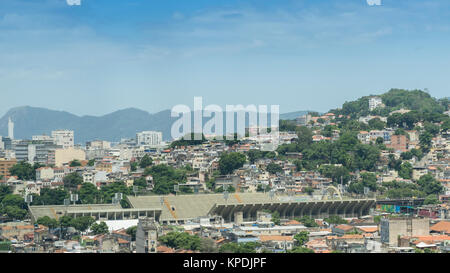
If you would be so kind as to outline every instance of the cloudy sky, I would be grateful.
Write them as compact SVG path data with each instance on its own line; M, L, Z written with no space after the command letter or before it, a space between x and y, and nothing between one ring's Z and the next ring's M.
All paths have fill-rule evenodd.
M70 6L63 0L7 0L0 3L0 116L12 107L27 105L68 111L80 115L102 115L119 109L134 107L153 112L171 108L177 104L193 105L193 96L203 96L204 104L245 104L268 105L279 104L281 113L299 110L326 111L363 95L383 93L391 88L421 89L428 88L431 95L439 98L450 95L450 18L450 0L382 0L382 6L369 6L365 0L188 0L81 0L81 6Z

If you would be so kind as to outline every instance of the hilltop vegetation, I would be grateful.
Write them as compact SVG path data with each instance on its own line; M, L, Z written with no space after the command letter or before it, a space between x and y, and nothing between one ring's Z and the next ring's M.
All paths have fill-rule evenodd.
M371 96L365 96L355 101L345 102L341 109L337 109L330 111L338 115L350 115L351 118L357 118L362 116L366 116L370 114L375 115L388 116L390 112L404 108L415 111L423 115L426 114L441 114L448 109L449 100L446 98L438 100L432 97L426 92L419 90L414 90L410 91L402 89L393 89L381 95L380 96L385 107L376 109L372 111L369 110L369 100Z

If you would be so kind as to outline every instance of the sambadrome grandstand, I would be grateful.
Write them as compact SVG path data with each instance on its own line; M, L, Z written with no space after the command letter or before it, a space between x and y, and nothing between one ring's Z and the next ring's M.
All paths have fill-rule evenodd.
M282 218L290 219L305 216L305 215L317 218L325 218L332 215L337 215L343 217L357 217L369 214L370 209L375 207L376 199L319 200L310 200L296 196L281 196L264 193L230 193L227 197L222 194L202 194L190 195L140 196L136 197L128 196L127 200L132 208L123 208L119 205L107 204L77 205L33 206L29 207L33 221L45 215L56 219L64 215L75 217L86 216L91 216L98 220L138 219L140 217L153 217L162 224L182 224L195 219L206 217L221 217L225 222L248 221L257 220L257 211L277 211Z

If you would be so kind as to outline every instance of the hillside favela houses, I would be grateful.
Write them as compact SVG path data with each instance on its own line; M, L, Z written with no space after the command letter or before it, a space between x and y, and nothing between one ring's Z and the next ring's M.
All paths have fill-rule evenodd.
M448 253L450 249L450 156L449 152L450 120L449 99L435 99L425 92L393 89L381 95L366 96L324 113L310 111L294 118L280 120L277 148L273 150L263 149L271 139L261 134L236 136L223 140L213 137L203 137L198 140L173 139L152 128L145 128L124 138L90 139L80 143L75 128L57 128L24 138L15 131L18 126L15 116L6 117L7 129L0 142L0 251L22 253L107 253L112 252L135 253L268 253ZM247 132L256 128L248 127Z

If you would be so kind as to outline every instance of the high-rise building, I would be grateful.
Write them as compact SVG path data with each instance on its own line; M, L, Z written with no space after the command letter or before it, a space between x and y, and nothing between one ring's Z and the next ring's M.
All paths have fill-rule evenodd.
M137 145L141 146L146 145L153 146L161 144L162 140L162 132L150 131L142 131L144 132L137 133L136 136L136 141Z
M14 139L14 124L9 116L8 125L8 136L10 139Z
M37 142L28 140L22 140L14 145L15 158L19 161L26 161L32 164L34 163L38 163L46 165L52 163L51 156L49 156L52 152L61 146L56 145L51 141L44 142L44 141Z
M13 149L13 145L12 140L8 137L0 137L0 149L7 150L11 150Z
M301 126L305 126L308 125L308 124L311 120L311 115L307 114L305 115L303 115L296 118L296 121L297 125Z
M9 170L17 163L16 159L8 160L4 158L0 158L0 176L6 177L10 175L10 174Z
M140 218L138 224L136 234L136 253L157 253L158 239L158 235L160 228L159 223L153 218Z
M54 130L56 131L52 131L51 135L56 145L59 145L63 147L63 149L73 148L74 146L74 131L70 130Z

